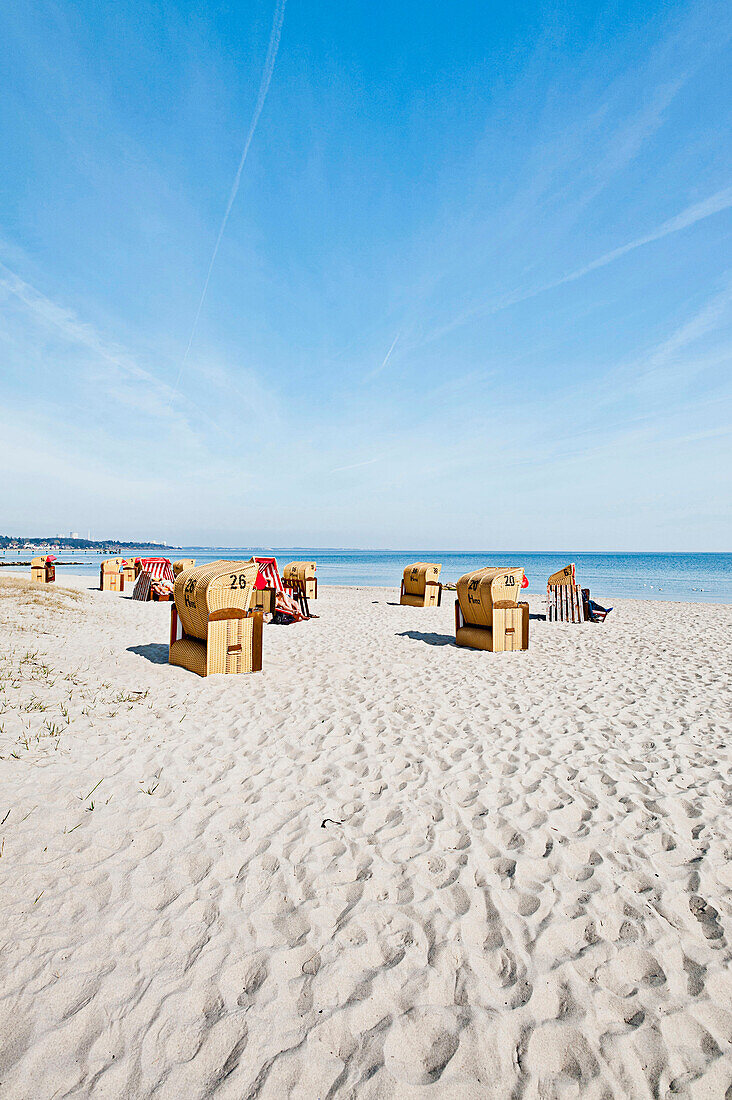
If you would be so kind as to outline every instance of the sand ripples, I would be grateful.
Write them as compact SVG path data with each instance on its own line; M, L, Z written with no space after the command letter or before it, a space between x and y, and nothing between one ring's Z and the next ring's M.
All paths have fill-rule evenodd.
M41 659L59 674L53 686L34 681L31 691L53 703L61 675L74 674L71 715L57 747L33 742L17 756L9 689L0 767L3 956L0 960L3 1097L722 1097L731 1083L729 679L730 610L702 606L622 602L604 627L533 624L529 654L492 656L449 646L450 610L390 607L383 591L324 590L320 618L292 628L266 628L264 675L201 681L130 650L165 639L167 608L90 595L80 612L59 618Z

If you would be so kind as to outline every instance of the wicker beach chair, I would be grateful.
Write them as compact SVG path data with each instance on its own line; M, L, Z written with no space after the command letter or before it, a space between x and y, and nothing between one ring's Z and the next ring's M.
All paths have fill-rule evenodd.
M137 575L134 558L130 558L126 559L122 559L122 571L125 584L135 585L134 584Z
M191 569L195 567L195 559L186 558L188 559L180 559L173 562L172 567L173 573L175 578L182 572Z
M409 606L422 607L439 606L441 602L442 586L439 581L441 569L441 563L432 563L418 562L407 567L404 571L401 584L400 599L400 604Z
M262 667L262 614L250 609L252 593L258 570L256 562L235 562L222 560L180 573L175 583L175 602L171 610L169 662L204 676L219 673L242 673L260 671Z
M285 623L297 622L311 617L306 598L298 586L283 584L275 558L258 557L253 559L258 568L252 599L252 607L272 615L274 622Z
M549 576L547 584L547 617L549 622L567 622L571 623L594 622L603 622L606 616L613 608L603 608L590 599L590 590L577 585L574 562Z
M124 559L120 558L112 558L102 562L100 568L100 591L124 592L125 577L124 572Z
M56 558L50 554L33 558L31 562L31 580L40 583L51 583L55 581L55 564Z
M310 561L294 561L283 567L282 578L284 587L293 590L300 590L307 600L317 599L318 589L318 583L316 575L317 563Z
M135 560L135 565L137 576L133 593L133 599L144 602L148 600L165 601L173 599L174 578L172 566L168 558L144 558Z
M464 575L457 581L455 610L456 645L496 652L527 650L529 645L529 603L518 603L517 598L522 586L525 571L521 568L483 568Z

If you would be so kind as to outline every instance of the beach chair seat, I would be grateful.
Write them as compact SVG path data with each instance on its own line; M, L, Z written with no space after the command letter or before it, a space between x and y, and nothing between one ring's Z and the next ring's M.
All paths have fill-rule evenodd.
M433 563L417 562L405 568L401 584L400 597L400 605L418 607L439 606L441 602L442 586L439 581L441 563Z
M55 557L51 555L43 555L32 558L31 565L31 580L40 583L51 583L55 582Z
M171 582L160 578L151 578L150 597L151 601L166 602L173 600L173 586Z
M258 570L256 562L236 562L223 560L182 572L176 580L174 591L175 602L171 610L171 624L168 662L203 676L220 673L235 674L262 671L262 614L251 610L251 597Z
M316 574L317 564L312 561L292 561L285 566L282 573L282 580L285 588L293 589L297 587L301 588L307 600L317 599L318 585Z
M585 617L587 621L598 623L604 622L607 615L613 608L605 608L590 599L590 589L582 589L583 599L585 610Z
M516 601L524 579L524 570L520 568L497 569L489 567L467 573L458 580L456 588L455 615L456 645L493 652L526 651L529 645L529 603Z

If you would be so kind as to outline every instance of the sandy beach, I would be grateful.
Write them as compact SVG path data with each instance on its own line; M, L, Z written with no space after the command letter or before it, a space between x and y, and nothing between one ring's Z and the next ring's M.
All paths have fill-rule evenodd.
M263 673L205 679L166 664L170 608L92 590L93 577L62 577L56 586L33 588L6 574L0 578L0 1095L6 1100L77 1097L241 1100L245 1097L478 1098L726 1097L732 1087L730 734L732 607L620 600L603 626L532 623L527 653L492 654L455 648L451 592L438 609L399 608L397 589L322 587L311 622L265 627ZM531 596L531 613L544 612L544 599Z

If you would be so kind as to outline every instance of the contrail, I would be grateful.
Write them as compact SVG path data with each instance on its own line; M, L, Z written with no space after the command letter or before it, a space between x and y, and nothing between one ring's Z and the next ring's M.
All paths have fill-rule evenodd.
M277 0L267 54L254 111L244 147L212 254L185 353L172 392L177 391L181 376L189 355L206 296L213 268L224 232L237 195L243 170L249 150L266 98L273 73L278 51L286 4L286 0Z
M512 306L534 298L546 292L581 279L588 274L611 264L616 260L642 247L690 227L718 213L728 210L732 205L732 187L727 187L699 202L688 207L648 233L606 253L585 265L553 281L533 289L508 296L493 305L469 310L443 326L431 335L430 339L438 339L479 316L492 315Z
M369 380L375 377L383 371L387 364L393 352L402 332L398 332L384 359L380 365L368 374L365 379Z

